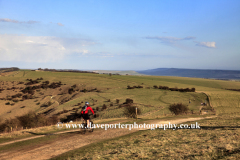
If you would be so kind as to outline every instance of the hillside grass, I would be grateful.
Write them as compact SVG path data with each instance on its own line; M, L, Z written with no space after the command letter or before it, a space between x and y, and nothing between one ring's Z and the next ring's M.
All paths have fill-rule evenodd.
M37 71L23 70L12 72L13 76L4 76L0 77L0 81L22 81L26 82L26 79L34 79L42 77L46 80L53 82L63 81L61 82L70 86L74 84L78 85L79 88L87 88L85 89L97 88L100 92L93 92L81 93L70 101L60 105L55 105L52 107L57 109L53 114L63 110L72 109L77 103L82 102L89 101L93 108L100 107L104 104L108 105L108 109L103 111L100 115L100 118L107 118L122 117L123 110L121 107L119 110L116 103L111 111L110 103L106 101L110 99L114 104L116 99L120 99L120 103L124 102L127 97L133 99L136 106L142 109L143 115L148 112L155 112L156 117L165 114L170 114L168 108L169 104L181 102L189 106L190 110L198 111L202 102L206 102L207 96L200 92L205 92L210 98L212 107L216 110L218 115L231 114L236 112L240 112L240 92L226 90L222 88L233 89L231 88L240 89L240 82L194 78L158 76L127 76L98 74L82 73L60 72ZM6 101L0 101L0 105L3 110L0 114L3 119L6 118L24 114L31 110L36 111L40 110L40 105L36 105L35 100L27 100L26 108L20 109L20 107L8 106L4 108ZM168 91L157 89L153 89L153 85L183 88L196 88L197 92L193 93L192 92L184 93L173 91ZM141 85L145 88L139 89L126 89L128 84L131 86L136 85ZM93 101L90 99L95 99L99 101L93 106ZM43 92L51 94L50 90L48 89ZM39 103L43 104L44 100L39 99ZM49 95L49 100L45 97L45 101L51 100ZM147 105L154 106L153 108L149 107L146 107ZM150 86L150 90L146 88ZM60 96L56 96L56 100ZM189 98L191 102L189 105ZM6 113L10 111L13 113ZM117 112L114 111L116 108Z
M240 117L232 116L233 117L216 118L205 120L201 120L197 121L202 129L179 129L175 130L169 129L165 130L161 129L149 130L141 131L120 137L96 143L85 146L65 153L56 157L52 158L52 160L57 159L66 159L70 160L81 159L142 159L240 159L240 144L239 140L240 134L239 130L240 122ZM196 122L187 122L183 124L193 124ZM217 127L219 124L219 121L221 126Z
M123 114L123 108L119 108L116 99L119 99L121 104L128 98L133 99L134 105L142 110L142 115L138 115L139 121L158 119L169 119L193 117L199 117L198 112L200 107L200 103L205 102L210 103L212 107L216 110L217 118L198 121L202 129L195 129L161 130L161 129L142 131L121 137L89 145L66 153L53 159L222 159L239 159L240 147L239 139L240 137L239 131L240 121L240 92L225 90L226 89L240 89L240 82L195 78L178 77L156 76L126 76L82 73L29 71L30 70L21 70L7 75L0 77L0 81L22 81L26 82L27 78L31 79L42 78L51 82L61 81L69 86L75 84L80 88L85 89L97 88L100 92L94 92L80 93L70 101L60 105L52 106L57 109L53 114L63 110L67 110L78 107L76 104L82 102L89 101L92 108L101 108L103 104L107 104L107 109L98 112L100 116L94 120L94 123L106 123L112 121L127 120ZM4 119L27 113L30 109L39 113L44 111L36 104L35 100L29 100L22 102L27 107L22 109L18 106L5 106L6 101L0 101L0 115L3 122ZM173 103L182 103L188 105L190 109L197 113L194 115L186 115L174 116L169 112L168 106ZM153 89L153 85L183 88L196 88L196 92L190 92L184 93L157 89ZM59 100L60 96L56 96L52 101L50 94L55 94L49 88L45 92L47 96L43 99L37 99L42 104L50 100L53 102ZM15 135L6 134L1 142L12 140L13 137L30 136L19 133L19 135ZM141 85L145 88L135 89L127 89L127 85L133 86ZM35 130L36 133L56 132L56 129L45 130L40 131ZM63 118L73 112L62 114ZM93 99L98 101L93 106ZM131 119L126 123L133 123ZM31 146L30 141L25 144ZM110 103L114 104L110 108ZM108 102L108 98L112 101ZM37 139L34 143L38 143ZM12 112L7 114L11 110Z

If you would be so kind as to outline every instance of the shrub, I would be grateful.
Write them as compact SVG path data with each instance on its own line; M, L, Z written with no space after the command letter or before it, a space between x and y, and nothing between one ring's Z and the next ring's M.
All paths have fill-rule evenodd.
M96 107L96 111L99 111L99 107Z
M103 111L105 109L107 109L107 106L104 104L103 103L102 110Z
M130 87L128 84L127 89L134 89L134 87Z
M28 93L29 94L33 95L34 94L34 90L29 90Z
M53 124L55 124L59 122L59 117L56 115L52 115L54 116L50 117L50 125Z
M17 99L13 99L12 101L16 103L20 100Z
M53 104L52 102L48 101L47 104L49 106Z
M110 106L113 106L113 103L111 101Z
M75 83L72 87L71 85L72 88L76 88L77 86Z
M73 88L69 88L68 91L69 94L71 94L75 91L74 90Z
M158 89L158 86L156 85L154 85L153 88Z
M5 123L2 124L0 128L0 129L3 133L3 131L8 131L6 130L11 131L10 127L11 128L14 130L15 130L15 127L20 125L20 122L18 120L14 119L7 119L6 118Z
M5 103L5 105L10 105L10 102L6 102L8 103Z
M162 89L167 90L170 88L166 86L163 86Z
M95 118L99 117L99 114L94 114L94 118Z
M86 93L87 91L87 89L83 89L82 92Z
M175 104L171 104L169 107L169 110L176 115L183 114L181 113L186 113L189 109L187 106L181 103L176 103L178 104L173 103Z
M119 104L119 99L116 99L116 103Z
M109 100L108 98L107 102L111 102L110 98Z
M133 103L133 100L129 98L127 98L125 103L123 104L128 104Z
M129 105L125 107L124 110L124 115L130 118L136 118L136 106L133 106ZM141 109L139 108L137 108L137 114L140 115L141 113Z
M20 121L21 126L30 128L31 127L35 127L37 123L36 113L32 112L29 112L29 113L22 116L16 118Z

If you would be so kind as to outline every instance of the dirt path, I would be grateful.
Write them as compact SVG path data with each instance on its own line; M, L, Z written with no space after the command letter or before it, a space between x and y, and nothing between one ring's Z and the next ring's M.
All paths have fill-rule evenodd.
M39 147L36 143L36 147L32 148L27 148L12 151L8 151L0 154L1 159L16 159L20 160L25 159L23 160L32 159L48 159L71 150L82 147L89 144L101 141L107 139L113 138L136 132L140 130L146 130L150 128L146 128L144 129L131 129L133 130L125 129L108 129L107 131L102 129L96 130L92 133L86 133L85 135L79 134L73 135L63 139L50 143L45 144L43 145L39 145ZM164 121L150 121L146 123L151 124L168 124L169 122L173 124L177 124L186 122L191 121L195 121L200 120L206 118L185 118L187 119L183 119ZM3 145L10 144L10 142L6 142L8 143L1 144ZM212 117L205 117L208 118L214 118ZM39 137L41 136L36 136Z

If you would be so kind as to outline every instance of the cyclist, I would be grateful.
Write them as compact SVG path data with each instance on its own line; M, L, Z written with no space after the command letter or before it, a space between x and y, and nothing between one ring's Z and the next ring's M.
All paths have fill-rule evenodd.
M94 116L94 112L91 107L90 107L88 102L85 102L85 106L83 107L82 108L81 115L82 113L83 120L87 120L87 127L88 129L90 125L89 124L90 117L89 117L88 113L89 109L93 114Z

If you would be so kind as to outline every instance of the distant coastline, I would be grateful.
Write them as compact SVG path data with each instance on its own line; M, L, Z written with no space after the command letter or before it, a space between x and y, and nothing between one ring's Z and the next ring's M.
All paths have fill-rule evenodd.
M168 76L187 77L191 77L200 78L211 79L230 80L240 80L240 71L238 70L220 70L202 69L187 69L169 68L159 68L155 69L151 69L149 70L137 71L137 72L141 74L159 76Z

